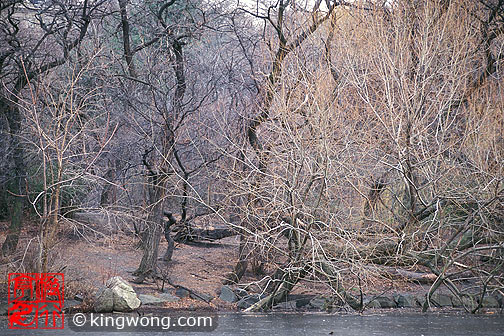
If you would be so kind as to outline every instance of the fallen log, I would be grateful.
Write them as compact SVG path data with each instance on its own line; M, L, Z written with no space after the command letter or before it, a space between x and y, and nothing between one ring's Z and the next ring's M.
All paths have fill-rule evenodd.
M233 236L238 234L237 232L228 228L212 228L208 229L194 228L191 227L187 229L185 228L177 232L173 239L177 242L181 243L192 242L205 242L219 240L228 237Z
M433 273L427 273L415 272L402 269L393 267L386 266L382 266L376 269L385 273L391 277L396 279L401 278L410 282L417 282L421 284L431 284L436 280L437 276Z

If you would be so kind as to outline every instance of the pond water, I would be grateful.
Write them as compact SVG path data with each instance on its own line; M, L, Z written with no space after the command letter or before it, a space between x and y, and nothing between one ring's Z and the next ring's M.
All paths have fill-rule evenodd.
M432 313L425 314L415 313L402 314L395 312L384 314L348 315L328 314L246 314L232 313L219 315L217 329L211 332L188 333L184 332L166 332L167 334L182 335L196 334L203 335L262 335L266 336L283 335L289 336L300 335L341 335L350 336L381 335L414 335L418 336L451 335L466 336L487 335L504 336L504 315L498 313L481 315ZM103 332L76 332L67 327L63 330L7 330L7 320L3 317L0 321L0 335L84 335L88 336L103 335ZM154 332L130 331L125 331L111 334L130 336L135 335L150 335Z

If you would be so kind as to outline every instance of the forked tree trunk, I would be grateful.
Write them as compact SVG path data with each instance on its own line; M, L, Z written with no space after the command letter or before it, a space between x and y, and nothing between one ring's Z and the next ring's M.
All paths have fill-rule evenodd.
M162 186L156 185L149 185L149 201L153 205L148 217L147 227L142 236L142 244L143 254L141 262L138 268L133 274L143 277L155 274L157 265L158 251L162 230L163 214L163 198L164 194Z
M171 261L174 249L174 240L171 236L171 229L172 225L176 224L176 220L172 214L173 213L164 213L166 214L164 215L168 217L168 221L165 221L164 230L164 235L166 240L168 244L166 251L163 257L163 261L167 262Z
M289 41L288 37L284 33L284 26L285 14L289 5L289 1L282 1L278 3L278 10L276 23L271 22L278 34L278 46L271 64L271 70L268 76L262 92L259 89L258 96L260 103L258 115L252 118L245 129L245 134L249 144L253 150L257 159L258 168L260 172L255 178L254 185L255 191L260 190L260 185L266 171L269 160L268 152L264 150L262 141L259 137L258 131L261 125L270 119L270 109L273 103L278 84L281 79L283 63L287 56L315 32L321 24L329 19L334 9L338 4L328 5L328 12L323 17L319 18L315 15L312 16L313 20L310 25L300 32ZM244 256L244 250L242 244L240 244L240 256L230 280L239 281L245 272L248 263ZM318 12L320 1L314 7L313 14ZM262 266L260 259L257 264L259 266L256 270L261 272ZM249 195L250 199L255 199L253 190Z

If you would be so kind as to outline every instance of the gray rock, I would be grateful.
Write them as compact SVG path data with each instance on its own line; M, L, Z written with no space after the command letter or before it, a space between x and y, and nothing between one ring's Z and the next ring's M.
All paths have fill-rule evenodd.
M130 284L120 277L113 277L106 282L107 287L111 288L113 292L113 296L114 304L113 310L119 312L126 312L131 311L136 309L140 306L141 302L138 298L135 292Z
M455 308L459 308L463 306L461 301L458 297L454 296L452 298L452 306Z
M287 302L282 302L276 305L275 306L274 308L281 310L286 310L293 311L297 310L297 302L295 301L285 301Z
M435 293L431 295L430 301L430 305L433 307L452 307L453 305L453 300L452 296L445 294ZM426 301L426 294L425 296L421 296L417 298L419 303L422 308Z
M221 300L232 303L236 302L238 300L236 295L234 291L228 286L225 285L221 287L221 291L219 297Z
M498 298L496 298L492 296L485 296L482 301L482 307L485 308L499 308L499 303L497 299Z
M83 295L79 294L77 294L74 296L74 300L78 301L83 302L84 298Z
M159 298L165 300L165 302L175 302L180 300L180 298L176 296L172 295L168 293L163 293L159 295Z
M460 299L456 297L452 297L452 305L457 308L464 307L470 310L476 308L477 304L476 300L470 295L462 295Z
M249 295L247 291L241 288L236 288L234 291L234 292L236 295L238 299L244 298L244 297Z
M37 304L41 312L45 312L46 311L50 313L55 312L60 312L61 310L61 309L58 303L51 303L45 302L41 302ZM34 313L33 311L32 313ZM64 310L64 307L63 308Z
M8 303L3 302L1 303L0 304L0 316L8 315L8 307L9 307Z
M409 308L418 307L419 305L418 301L417 301L416 297L410 294L403 294L405 295L400 294L396 294L395 296L394 294L394 300L396 303L398 308Z
M378 308L376 309L382 308L380 302L377 300L371 300L373 301L364 302L364 305L368 308Z
M96 312L110 312L114 311L123 312L131 311L138 308L141 303L132 287L125 280L120 277L113 277L106 282L106 286L98 291L95 297L94 304L94 308Z
M155 305L153 306L162 305L166 301L160 298L156 297L152 295L139 294L138 297L143 305Z
M77 300L65 300L64 303L64 309L68 309L73 308L80 305L83 302L81 302Z
M193 299L197 300L201 300L205 302L210 302L214 298L212 295L204 293L197 293L197 295L194 293L190 293L190 297Z
M175 292L175 295L180 298L185 298L190 296L190 292L188 290L181 288L177 288Z
M421 296L416 296L417 301L422 308L426 300L426 296L424 295L419 295Z
M287 296L287 298L283 301L294 301L296 302L296 306L297 308L301 308L307 306L310 302L315 296L314 295L296 294L291 294Z
M181 300L178 297L171 295L167 293L163 293L158 296L148 295L142 294L138 295L138 297L141 301L143 306L144 305L163 305L163 303L168 302L175 302Z
M310 304L312 298L311 297L307 297L305 298L301 298L294 300L296 302L296 306L297 308L301 308L307 306L309 304Z
M312 299L311 299L309 303L310 306L321 311L326 309L327 305L327 301L325 298L321 297L316 297Z
M387 308L385 309L392 308L397 308L397 306L393 299L383 296L378 296L380 297L376 297L373 301L377 301L379 304L381 308Z
M253 305L253 304L257 302L257 301L250 298L250 297L247 297L243 298L237 302L237 307L240 309L246 309Z
M259 301L259 300L263 297L257 294L253 294L255 295L250 295L243 298L237 302L237 307L240 309L246 309L248 308Z
M114 296L113 292L111 288L104 287L99 290L96 295L94 301L94 308L95 312L112 312L114 307Z
M431 297L431 303L438 307L451 307L452 305L452 296L445 294L438 293L434 293Z

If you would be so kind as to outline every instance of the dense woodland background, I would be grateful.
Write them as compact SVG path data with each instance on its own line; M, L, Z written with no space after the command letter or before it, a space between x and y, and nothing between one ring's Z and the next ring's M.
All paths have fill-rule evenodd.
M348 289L363 285L375 267L426 268L437 276L429 295L443 283L456 295L464 294L457 281L463 278L472 280L471 290L504 294L504 84L504 0L342 1L263 0L259 1L194 0L1 0L0 13L0 218L10 223L2 248L3 262L19 266L23 252L18 243L23 224L37 223L35 271L51 271L52 248L58 243L60 232L71 227L77 234L85 229L73 218L76 213L101 213L116 219L114 223L137 236L143 255L136 273L142 279L159 273L158 246L164 234L179 241L191 240L205 223L240 235L240 257L228 281L238 283L247 266L268 278L267 296L252 308L258 310L278 302L303 278L323 283L355 308L360 304ZM170 260L172 251L166 251L164 261Z

